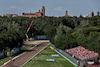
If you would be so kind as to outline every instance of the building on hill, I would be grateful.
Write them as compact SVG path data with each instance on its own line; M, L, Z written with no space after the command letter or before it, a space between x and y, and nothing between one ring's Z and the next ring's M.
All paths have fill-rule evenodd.
M94 13L92 12L91 11L90 18L94 16Z
M14 17L18 17L18 15L16 14L4 14L4 16L11 17L11 16Z
M65 17L72 17L70 16L69 16L67 11L66 10Z
M28 18L35 17L44 17L45 15L45 8L46 7L42 6L42 11L39 10L39 11L35 13L30 13L32 12L28 13L23 13L22 16L25 17L30 17Z

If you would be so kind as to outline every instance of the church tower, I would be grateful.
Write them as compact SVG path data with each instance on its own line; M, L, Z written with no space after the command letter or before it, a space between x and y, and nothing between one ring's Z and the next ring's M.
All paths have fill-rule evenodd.
M93 17L94 15L93 11L92 13L91 11L90 17Z
M65 16L66 17L72 17L68 15L68 11L66 11Z
M37 11L40 12L40 11L41 10Z
M65 16L69 15L68 14L68 12L66 10Z
M42 11L44 17L45 15L45 8L46 7L42 6Z

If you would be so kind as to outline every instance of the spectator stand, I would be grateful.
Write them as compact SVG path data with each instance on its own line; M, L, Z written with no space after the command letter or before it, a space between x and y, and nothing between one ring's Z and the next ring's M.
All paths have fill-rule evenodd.
M70 54L72 54L70 55L78 60L77 64L81 66L81 67L85 66L85 65L87 62L88 60L88 63L91 63L89 64L93 63L93 61L96 61L99 56L99 54L93 51L91 51L87 49L83 48L85 47L79 46L74 48L68 49L65 50L65 51ZM92 59L92 62L91 61Z

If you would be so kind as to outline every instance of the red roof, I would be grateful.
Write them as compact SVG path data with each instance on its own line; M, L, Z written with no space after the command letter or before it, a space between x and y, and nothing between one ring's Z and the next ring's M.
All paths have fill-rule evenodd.
M79 46L74 48L68 49L66 49L66 51L78 58L82 59L80 60L85 60L90 59L96 57L100 56L99 55L99 54L93 51L88 51L90 50L83 48L85 47Z
M33 13L23 13L23 15L36 15Z
M70 17L72 16L66 15L64 16L66 17Z
M37 13L23 13L23 15L35 15ZM43 13L41 12L36 12L39 13Z

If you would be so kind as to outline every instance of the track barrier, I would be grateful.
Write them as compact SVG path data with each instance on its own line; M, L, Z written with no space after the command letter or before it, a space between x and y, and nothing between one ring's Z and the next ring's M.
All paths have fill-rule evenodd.
M78 65L73 62L63 55L55 49L53 50L55 51L64 58L76 67L78 67ZM50 46L51 49L55 48L51 46Z

